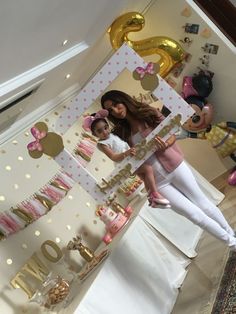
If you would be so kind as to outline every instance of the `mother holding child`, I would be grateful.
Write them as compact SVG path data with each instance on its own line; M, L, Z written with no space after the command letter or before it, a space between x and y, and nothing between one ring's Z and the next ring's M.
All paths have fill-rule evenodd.
M233 229L230 226L217 206L210 202L198 185L190 169L183 159L183 154L175 142L175 137L172 135L165 143L161 138L157 138L157 150L144 164L152 168L157 185L158 193L168 199L173 210L182 215L226 244L232 251L236 251L236 240ZM138 101L134 99L129 95L119 90L111 90L104 94L101 99L102 108L108 111L108 118L111 122L113 126L112 134L117 136L131 147L147 136L165 118L159 110L147 104ZM140 176L145 176L145 166Z

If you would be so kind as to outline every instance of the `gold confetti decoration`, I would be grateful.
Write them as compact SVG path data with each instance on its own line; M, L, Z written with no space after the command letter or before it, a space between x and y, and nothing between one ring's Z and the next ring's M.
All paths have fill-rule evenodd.
M40 231L36 230L35 233L36 236L40 236Z

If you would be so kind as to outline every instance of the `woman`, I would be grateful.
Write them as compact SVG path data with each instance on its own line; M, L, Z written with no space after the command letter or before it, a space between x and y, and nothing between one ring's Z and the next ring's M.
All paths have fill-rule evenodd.
M151 163L158 183L158 189L160 193L170 201L173 210L189 219L195 224L199 226L227 244L231 250L236 251L236 240L233 229L229 225L220 210L212 203L208 199L200 189L191 171L183 159L182 153L176 144L174 136L171 136L166 143L158 137L157 145L158 149L146 162ZM108 118L114 125L113 133L132 146L148 135L164 118L160 111L146 104L137 101L127 94L121 91L115 90L111 90L104 94L101 99L101 104L104 109L108 110L109 114Z

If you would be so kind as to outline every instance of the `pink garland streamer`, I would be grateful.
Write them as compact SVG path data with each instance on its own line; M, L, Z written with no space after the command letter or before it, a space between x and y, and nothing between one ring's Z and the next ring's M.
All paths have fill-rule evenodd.
M66 191L64 191L49 184L41 189L42 194L46 195L46 197L55 203L55 204L62 200L66 194L66 192L71 189L75 182L67 173L61 172L55 176L51 182L54 181L65 188ZM0 230L6 237L24 228L26 223L23 221L9 209L0 214ZM21 208L26 211L25 212L30 214L33 218L35 220L46 214L48 211L44 205L39 201L33 197L32 198L22 201L19 205L15 206Z

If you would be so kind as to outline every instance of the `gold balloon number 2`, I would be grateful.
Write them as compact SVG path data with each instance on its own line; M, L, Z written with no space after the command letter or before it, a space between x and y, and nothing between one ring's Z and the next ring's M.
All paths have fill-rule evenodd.
M137 32L141 30L145 25L145 21L144 16L139 13L135 12L130 12L120 16L113 22L108 31L110 36L111 46L116 50L121 47L123 43L126 43L133 49L141 56L143 57L154 54L158 54L160 56L160 60L158 62L160 66L160 76L164 77L170 72L174 65L182 61L185 56L185 52L178 42L170 38L162 36L158 36L152 37L142 40L137 41L133 41L128 38L128 34L131 32Z

